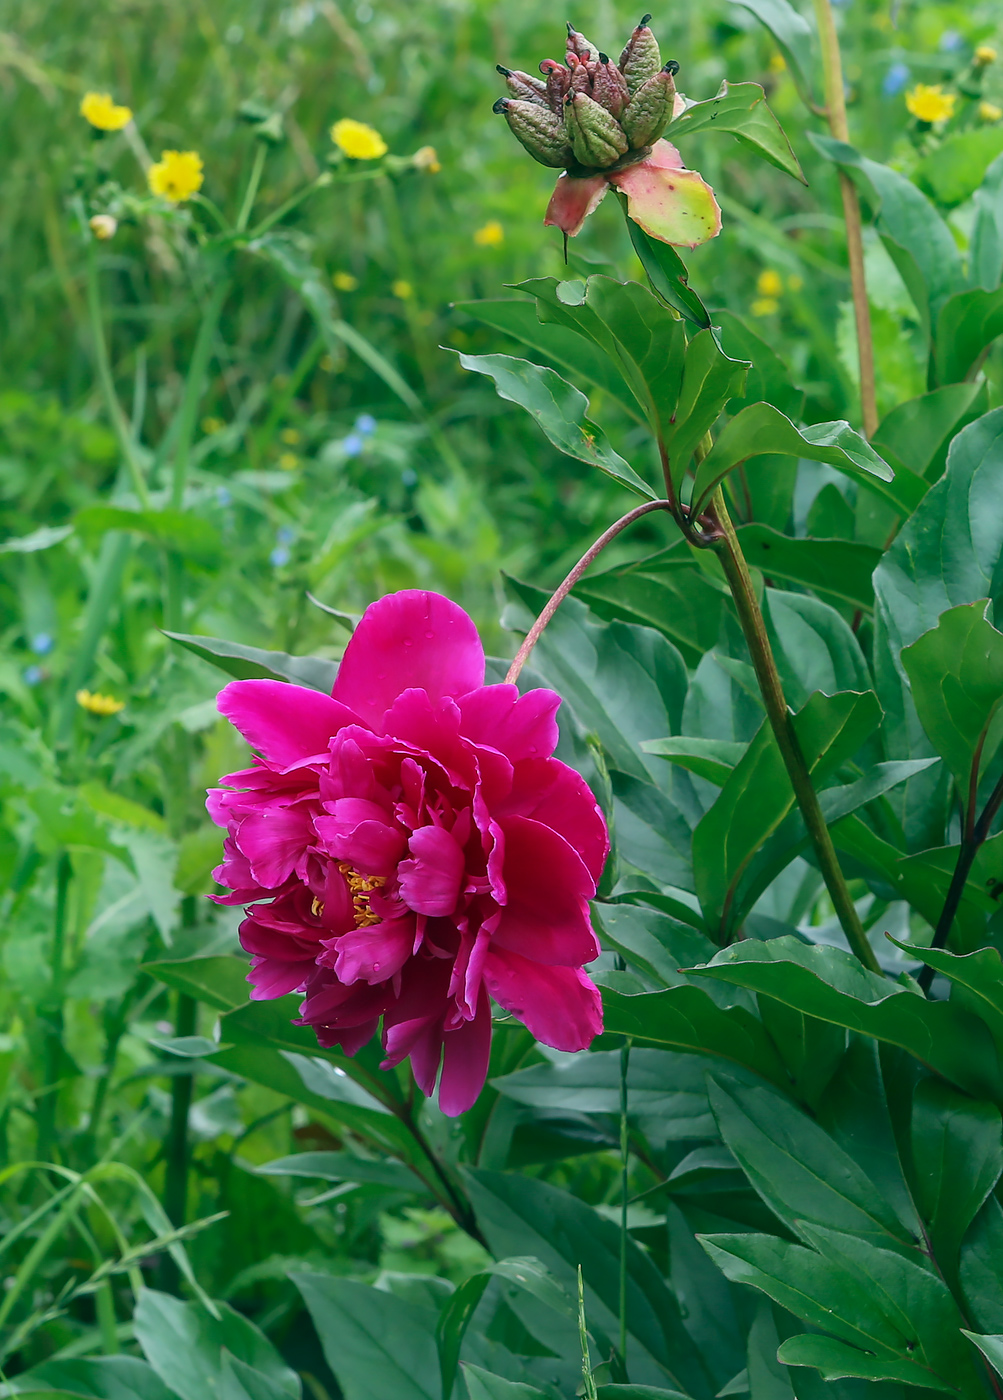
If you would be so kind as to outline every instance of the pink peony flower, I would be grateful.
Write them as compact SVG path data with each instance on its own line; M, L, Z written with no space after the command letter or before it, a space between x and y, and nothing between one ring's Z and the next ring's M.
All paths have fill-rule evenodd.
M588 911L608 850L606 823L585 781L553 755L559 696L542 688L520 696L514 685L484 685L484 652L473 623L461 608L437 594L408 590L384 598L368 608L346 650L331 696L272 680L233 681L220 692L218 707L261 755L251 768L230 775L208 794L208 811L227 834L216 881L230 889L220 903L249 905L239 936L251 958L254 999L304 992L300 1023L313 1026L320 1044L356 1053L381 1026L386 1069L409 1057L421 1091L431 1096L441 1067L438 1102L445 1113L455 1116L473 1104L486 1078L491 1037L490 998L522 1020L538 1040L564 1051L583 1050L602 1029L601 997L582 967L600 953Z

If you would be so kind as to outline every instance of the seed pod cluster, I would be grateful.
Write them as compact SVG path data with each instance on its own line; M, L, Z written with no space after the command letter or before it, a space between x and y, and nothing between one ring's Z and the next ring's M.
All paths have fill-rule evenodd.
M495 102L494 111L504 115L514 135L537 161L549 167L567 168L577 174L609 170L635 161L659 138L673 115L677 62L662 63L658 43L648 25L651 16L646 14L632 33L616 64L568 22L564 64L548 58L538 65L543 78L498 66L511 95Z

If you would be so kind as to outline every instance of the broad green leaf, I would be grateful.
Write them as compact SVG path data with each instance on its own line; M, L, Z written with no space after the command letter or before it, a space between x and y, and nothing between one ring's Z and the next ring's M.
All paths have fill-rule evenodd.
M26 1372L19 1373L15 1379L16 1395L26 1398L37 1390L47 1400L59 1400L52 1392L60 1392L64 1395L92 1397L96 1400L172 1400L176 1393L168 1389L149 1363L137 1357L122 1356L52 1358Z
M712 330L708 329L699 332L689 341L674 428L664 439L672 480L678 492L694 452L730 400L743 392L749 366L747 362L732 359L722 351Z
M874 575L875 594L881 605L894 657L936 624L939 616L949 608L987 597L995 601L1003 584L1003 575L997 576L997 564L1003 552L1003 513L997 508L1003 492L1003 409L995 409L964 428L950 446L945 476L935 484L889 548Z
M680 1392L650 1386L626 1384L610 1384L597 1387L597 1400L688 1400Z
M844 421L815 425L802 432L778 409L767 403L753 403L729 420L711 450L697 467L693 488L693 509L698 515L720 482L733 470L751 457L769 453L822 462L835 467L855 479L865 476L891 482L894 474L868 443Z
M788 1366L811 1367L819 1371L825 1381L837 1381L844 1378L856 1378L874 1382L897 1382L905 1386L915 1386L954 1393L954 1387L931 1379L928 1371L909 1359L900 1360L860 1349L836 1338L813 1334L802 1334L786 1339L778 1348L778 1359Z
M617 1226L597 1214L590 1206L551 1185L525 1177L470 1169L464 1174L480 1227L495 1256L530 1255L540 1260L571 1296L575 1296L577 1266L581 1264L586 1291L586 1316L613 1337L618 1329L620 1233ZM629 1373L645 1383L668 1383L699 1400L710 1400L714 1392L702 1360L684 1328L678 1305L649 1257L628 1236L627 1245L627 1313L629 1337L626 1361Z
M727 1079L710 1076L707 1090L724 1142L745 1171L755 1189L783 1223L798 1235L806 1221L857 1234L884 1245L912 1243L895 1213L860 1167L802 1110L781 1095L765 1087L737 1084Z
M710 326L710 317L699 295L689 287L687 268L673 247L649 235L634 220L627 220L627 227L633 247L655 292L689 321L701 330Z
M373 1400L377 1396L403 1400L440 1400L438 1359L434 1339L435 1314L428 1310L351 1279L322 1274L292 1273L290 1277L303 1296L329 1364L346 1400Z
M836 610L820 599L807 594L770 588L764 590L762 607L775 657L789 704L799 710L814 692L867 691L873 687L858 639L847 622Z
M939 205L950 207L961 204L970 199L981 184L991 163L1003 152L1003 130L995 124L950 133L924 156L916 168L915 174L919 183L928 189Z
M214 1319L200 1304L183 1302L164 1293L143 1289L134 1314L135 1334L150 1365L167 1387L183 1400L215 1400L223 1362L223 1348L240 1360L262 1372L284 1394L298 1400L301 1392L299 1375L287 1366L270 1341L251 1321L224 1303L217 1303L220 1319Z
M330 695L337 673L338 663L321 658L293 656L283 652L265 650L218 638L174 633L165 630L164 635L237 679L278 679L321 691Z
M407 1168L390 1160L362 1158L350 1152L308 1151L273 1160L255 1167L255 1171L261 1175L318 1179L326 1181L384 1185L393 1189L411 1192L420 1189L420 1183Z
M983 1335L972 1332L965 1329L961 1329L966 1337L977 1346L980 1351L991 1364L999 1376L1003 1377L1003 1334L989 1335Z
M807 184L802 169L781 126L767 104L764 89L758 84L750 82L732 83L724 80L715 98L694 104L673 120L666 129L665 138L673 142L695 132L710 129L728 132L778 168Z
M705 780L722 786L749 746L732 741L688 736L677 736L641 742L641 746L644 751L667 759L674 764L695 773Z
M976 366L984 352L1003 331L1003 287L988 291L980 287L956 293L945 302L938 319L936 338L936 358L937 376L942 384L952 384L965 379Z
M777 44L802 98L809 101L811 94L812 52L812 30L810 25L787 0L733 0L733 2L752 12L768 30Z
M851 541L839 539L795 539L760 523L739 526L736 532L748 562L762 571L767 577L806 586L826 601L868 611L874 602L872 575L881 558L881 550Z
M984 413L988 406L988 396L984 385L974 383L948 384L897 406L883 419L872 439L872 446L892 464L898 476L903 468L931 482L937 480L944 471L949 444L959 431Z
M247 979L248 965L243 959L227 955L212 957L192 957L175 961L161 961L144 964L141 970L148 973L167 985L194 997L219 1011L230 1011L246 1005L250 992Z
M1003 1127L999 1108L994 1104L971 1099L939 1081L930 1078L917 1085L912 1110L911 1141L918 1207L927 1224L932 1248L940 1269L949 1279L954 1277L962 1238L1003 1171Z
M494 381L499 397L520 405L535 419L553 445L568 456L597 467L629 489L649 499L657 499L656 494L612 447L602 429L588 419L588 398L553 370L507 355L472 356L460 353L460 364L467 370L487 375Z
M999 156L988 168L982 184L972 197L976 212L970 243L969 268L969 284L991 290L997 287L1003 274L1003 156Z
M814 1112L820 1097L845 1059L848 1036L844 1029L805 1014L761 993L756 999L759 1013L788 1070L790 1078L790 1094ZM762 925L754 914L747 924L748 933L759 934ZM776 936L791 926L778 924Z
M721 1058L753 1071L782 1088L789 1084L789 1076L761 1020L742 1006L720 1007L700 987L685 985L640 995L630 995L603 987L604 1024L606 1032L630 1035L637 1044L663 1047Z
M992 947L961 955L942 949L925 948L899 943L914 956L932 966L952 983L951 1001L981 1018L989 1028L1003 1057L1003 961L998 950Z
M732 415L756 402L767 402L791 419L799 418L804 402L804 392L792 384L790 372L780 356L735 313L727 310L716 310L714 314L715 329L724 352L735 359L750 361L752 365L747 377L743 395L732 400L727 409Z
M1003 1280L999 1265L1003 1252L1003 1209L995 1195L989 1198L976 1217L962 1243L958 1273L968 1316L979 1329L985 1332L1003 1330Z
M74 527L70 525L57 526L42 526L26 535L6 539L0 546L0 553L11 553L28 554L46 550L65 540L73 533Z
M545 1400L545 1393L536 1388L524 1383L511 1381L492 1374L470 1363L463 1363L462 1372L466 1384L469 1400L535 1400L535 1396Z
M994 1042L984 1022L951 1003L932 1001L866 970L853 955L838 948L806 945L788 936L764 942L748 940L722 950L699 974L716 977L768 995L811 1015L900 1047L967 1092L1001 1102L1003 1086Z
M214 526L194 513L173 509L135 511L119 507L92 504L80 510L75 517L75 526L83 534L111 531L129 531L142 536L156 544L175 551L203 564L211 564L219 558L223 548L222 539Z
M219 1400L282 1400L286 1393L268 1376L243 1362L224 1348L222 1355L222 1365L219 1382Z
M630 903L593 904L593 914L601 933L604 948L618 952L630 970L639 973L656 989L686 984L687 978L678 969L710 960L717 946L696 929L656 909Z
M748 1386L751 1400L795 1400L795 1391L786 1367L777 1359L779 1337L772 1307L767 1300L762 1299L748 1336L747 1363Z
M984 600L947 610L935 626L902 652L902 661L911 682L913 700L925 732L955 778L968 821L975 821L978 780L994 758L1002 737L1000 707L1003 702L1003 635L986 620Z

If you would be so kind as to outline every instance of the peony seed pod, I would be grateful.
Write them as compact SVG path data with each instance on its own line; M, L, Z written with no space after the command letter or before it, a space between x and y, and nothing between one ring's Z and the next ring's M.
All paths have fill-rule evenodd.
M567 49L583 61L597 57L599 51L597 47L581 33L575 30L571 22L567 20L566 24L567 32Z
M514 99L532 102L538 105L548 106L547 87L545 82L529 74L516 70L510 70L501 65L496 65L496 69L505 79L510 94Z
M673 70L679 66L670 63L649 79L635 92L620 119L632 149L639 149L650 144L659 138L672 116L675 93Z
M539 65L541 73L545 75L548 102L552 110L563 119L564 102L570 87L571 74L569 69L553 60L543 60Z
M573 93L568 96L565 105L565 125L576 160L584 167L602 169L615 163L629 148L627 138L621 126L607 110L585 94Z
M548 109L533 102L501 98L494 103L493 111L504 115L512 132L526 149L539 163L552 168L564 168L572 158L573 150L562 119Z
M652 15L648 14L642 17L640 24L634 30L620 56L619 67L625 79L629 93L633 95L645 82L659 71L662 65L658 43L652 32L647 26Z
M592 96L592 82L586 65L577 58L574 54L569 52L567 56L570 73L570 91Z
M600 54L593 82L592 97L616 118L620 118L630 98L626 83L620 71L605 54Z

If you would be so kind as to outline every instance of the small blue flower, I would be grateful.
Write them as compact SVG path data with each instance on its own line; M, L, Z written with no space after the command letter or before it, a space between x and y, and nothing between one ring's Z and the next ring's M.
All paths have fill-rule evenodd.
M417 473L411 468L406 468L401 473L401 481L404 486L408 488L413 487L417 482Z
M957 31L951 30L946 30L942 35L939 42L940 49L945 52L952 52L958 49L962 45L963 41L962 37Z
M273 550L269 557L270 563L277 568L286 565L289 561L291 556L290 551L285 545L280 545Z
M55 644L53 637L46 632L40 632L31 638L30 645L31 649L35 654L44 656L51 652Z
M224 486L219 486L216 490L216 500L218 505L222 507L228 506L232 500L231 492Z
M44 674L41 668L36 665L30 665L23 671L23 678L26 684L30 686L35 686L44 678Z
M371 435L376 431L377 425L376 419L370 414L362 414L358 416L354 425L357 433L364 435Z
M295 538L296 533L293 527L286 525L282 525L277 532L277 538L281 544L286 545L292 543Z
M359 456L364 449L364 438L358 433L351 433L342 441L342 449L345 455L349 457Z
M896 96L904 90L910 81L910 70L904 63L899 62L891 64L886 73L882 85L882 91L887 96Z

